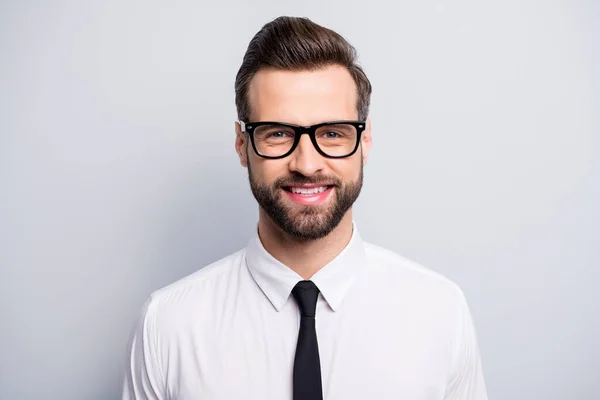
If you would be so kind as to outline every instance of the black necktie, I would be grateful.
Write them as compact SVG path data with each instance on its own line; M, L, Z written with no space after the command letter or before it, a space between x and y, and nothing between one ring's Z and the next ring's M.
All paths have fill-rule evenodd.
M305 280L297 283L292 292L300 310L301 318L297 345L294 363L293 380L293 400L323 400L320 363L315 324L315 319L316 307L319 290L312 281Z

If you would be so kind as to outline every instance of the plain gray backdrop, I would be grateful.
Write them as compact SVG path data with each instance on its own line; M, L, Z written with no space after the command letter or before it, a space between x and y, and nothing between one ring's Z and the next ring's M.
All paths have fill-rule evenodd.
M343 34L358 50L363 65L374 86L372 102L373 148L365 173L365 188L355 208L355 218L364 239L396 251L459 283L467 296L477 329L490 399L596 400L600 398L600 212L600 50L600 6L596 1L249 1L3 1L0 10L0 399L115 399L119 397L128 336L142 304L150 293L244 246L256 225L257 208L234 150L234 79L249 40L263 24L280 15L306 16Z

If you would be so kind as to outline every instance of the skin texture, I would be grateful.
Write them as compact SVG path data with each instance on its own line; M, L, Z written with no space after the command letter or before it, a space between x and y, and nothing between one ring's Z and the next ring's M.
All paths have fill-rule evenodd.
M258 229L261 242L270 254L296 272L304 279L308 279L339 254L348 243L352 234L352 207L338 217L339 222L327 235L310 235L311 229L322 225L336 208L336 200L346 198L352 189L360 191L362 168L367 161L372 139L369 119L358 150L351 158L331 159L321 156L313 146L308 135L303 135L298 146L291 155L282 159L272 160L263 159L255 154L247 136L241 132L239 123L235 123L236 135L235 147L242 166L248 168L253 191L256 197L255 189L261 187L275 194L279 204L287 213L288 220L295 225L296 230L309 235L290 234L260 206ZM343 66L333 65L321 69L305 71L289 71L270 69L260 70L251 81L248 94L251 106L250 121L279 121L305 126L334 120L358 120L356 85L348 71ZM323 203L309 206L298 204L289 199L278 185L283 182L290 183L326 182L335 184L331 193Z

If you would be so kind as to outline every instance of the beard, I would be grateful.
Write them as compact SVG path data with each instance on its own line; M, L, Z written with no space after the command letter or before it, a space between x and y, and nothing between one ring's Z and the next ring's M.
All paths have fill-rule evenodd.
M358 180L345 183L335 178L322 175L308 177L296 172L284 177L277 178L271 185L261 183L255 180L249 163L248 171L251 190L259 205L277 226L294 239L298 241L308 241L324 238L337 227L346 213L354 203L361 192L363 181L363 168L361 163ZM297 205L291 206L282 199L281 189L294 185L307 184L318 184L328 182L335 189L332 193L333 197L328 205Z

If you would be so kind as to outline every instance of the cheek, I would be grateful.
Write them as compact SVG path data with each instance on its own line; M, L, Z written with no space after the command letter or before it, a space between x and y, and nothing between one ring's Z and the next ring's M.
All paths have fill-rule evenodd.
M278 178L286 174L287 168L285 164L279 160L265 160L255 155L250 155L249 160L251 167L252 174L255 180L266 184L270 184Z
M344 182L351 181L356 181L359 177L362 164L361 158L360 156L356 157L354 156L349 159L341 160L338 162L333 164L330 168L333 173L340 179Z

